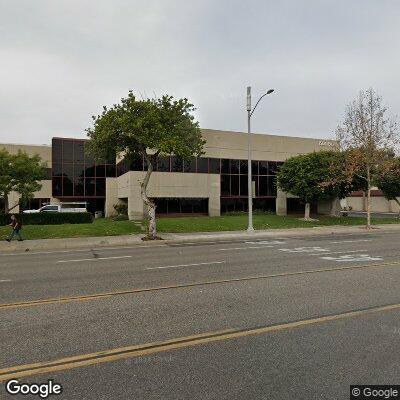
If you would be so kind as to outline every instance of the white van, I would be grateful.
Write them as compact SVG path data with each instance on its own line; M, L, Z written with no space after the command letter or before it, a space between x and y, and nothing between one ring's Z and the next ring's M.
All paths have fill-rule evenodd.
M45 205L40 208L37 210L26 210L22 212L25 213L30 213L51 212L62 212L66 213L66 212L70 213L75 212L87 212L87 203L85 202L62 202L64 203L56 204L51 204Z

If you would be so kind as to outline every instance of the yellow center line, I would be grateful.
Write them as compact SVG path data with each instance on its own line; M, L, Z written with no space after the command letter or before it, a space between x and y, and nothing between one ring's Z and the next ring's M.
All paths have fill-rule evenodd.
M21 308L51 304L59 304L69 302L73 302L86 301L125 295L165 290L186 288L219 284L225 284L243 282L262 279L269 279L281 277L303 275L347 270L373 268L381 268L400 264L400 261L395 261L393 262L375 264L355 265L331 268L278 273L276 274L251 276L240 278L223 279L219 280L198 282L183 284L168 285L156 287L142 288L133 289L121 291L109 292L85 295L34 300L12 303L0 304L0 310L17 308Z
M205 333L184 337L177 338L165 341L124 347L70 357L64 358L57 360L16 366L8 368L0 369L0 382L13 379L47 373L52 373L65 370L83 367L130 358L142 357L147 355L200 345L258 335L304 327L317 324L340 320L355 318L373 314L400 310L400 303L381 306L313 318L274 325L245 329L234 329Z

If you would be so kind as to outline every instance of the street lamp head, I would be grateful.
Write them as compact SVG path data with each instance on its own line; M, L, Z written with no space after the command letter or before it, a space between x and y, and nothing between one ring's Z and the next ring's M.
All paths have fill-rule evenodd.
M274 92L274 89L269 89L267 92L268 95Z

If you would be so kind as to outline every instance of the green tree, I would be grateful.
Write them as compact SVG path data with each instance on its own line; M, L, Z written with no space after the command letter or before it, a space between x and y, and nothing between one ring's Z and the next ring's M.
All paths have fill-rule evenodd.
M46 165L42 161L39 155L30 156L26 153L19 150L17 154L10 154L8 151L4 150L0 150L0 199L2 199L4 204L4 212L7 213L11 211L22 202L31 199L33 196L34 192L40 190L42 186L40 180L45 179ZM20 199L17 203L10 206L9 203L8 197L11 192L16 192L20 195Z
M396 120L387 116L387 109L382 102L382 98L375 93L373 89L369 89L366 91L360 91L358 98L352 102L347 106L345 115L342 124L338 126L336 132L338 140L342 149L347 151L348 156L345 170L347 174L346 180L351 179L355 176L364 181L367 195L367 229L371 229L371 188L381 172L387 169L393 157L393 150L399 144L400 138Z
M338 176L341 172L339 167L343 162L344 157L342 153L331 151L321 151L292 157L286 160L278 172L277 177L277 184L280 189L288 193L298 196L305 204L305 211L304 220L310 220L310 203L314 201L326 200L345 197L350 191L354 190L352 182L348 182Z
M90 151L98 158L103 158L119 154L129 158L138 155L144 157L147 170L141 185L141 196L147 207L149 220L148 229L148 239L157 239L155 211L156 207L154 202L147 194L147 188L154 165L157 161L158 156L172 154L185 159L202 154L202 150L205 142L202 138L199 126L192 113L196 108L186 99L175 100L170 96L165 95L161 98L138 100L130 90L126 98L122 98L120 104L114 104L111 108L103 107L103 112L99 115L93 117L93 126L86 130L90 139L89 144Z
M400 206L400 203L398 199L400 196L400 158L395 158L385 168L381 170L376 179L374 183L382 192L385 197L388 201L393 200Z

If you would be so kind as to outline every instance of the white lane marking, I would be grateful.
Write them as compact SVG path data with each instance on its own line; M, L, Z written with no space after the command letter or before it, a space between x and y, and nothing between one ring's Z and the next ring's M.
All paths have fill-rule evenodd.
M146 268L147 270L160 269L177 268L184 267L197 266L204 265L223 264L227 262L225 261L216 261L214 262L208 262L198 263L188 264L176 265L168 266L152 267Z
M11 282L11 280L7 279L2 279L4 280L0 280L0 283L9 282Z
M125 256L118 256L110 257L88 258L84 259L66 260L60 260L56 262L58 263L65 263L72 262L91 261L108 260L113 259L130 258L133 256L131 255L127 255Z
M252 244L265 245L282 244L286 244L286 242L285 241L273 240L269 241L268 240L264 241L252 241L254 242L249 241L244 243L248 244Z
M274 246L249 246L245 247L229 248L226 248L218 249L218 251L222 251L237 250L254 249L272 248Z
M339 251L335 251L323 253L324 255L331 254L351 253L355 253L359 252L368 251L364 249L358 249L360 250L355 250ZM308 254L311 255L321 255L321 253L314 253L312 254Z
M320 257L323 259L331 261L342 262L357 262L378 261L382 261L384 257L372 257L367 254L359 254L357 255L343 255L339 257L335 258L336 257Z
M358 240L350 240L336 241L329 242L335 244L346 243L363 242L368 242L373 240L371 239L362 239Z
M315 247L299 247L292 249L285 248L281 249L277 249L280 251L295 253L305 253L322 252L320 253L326 252L330 252L330 250L325 248L322 248L318 246L313 246Z

